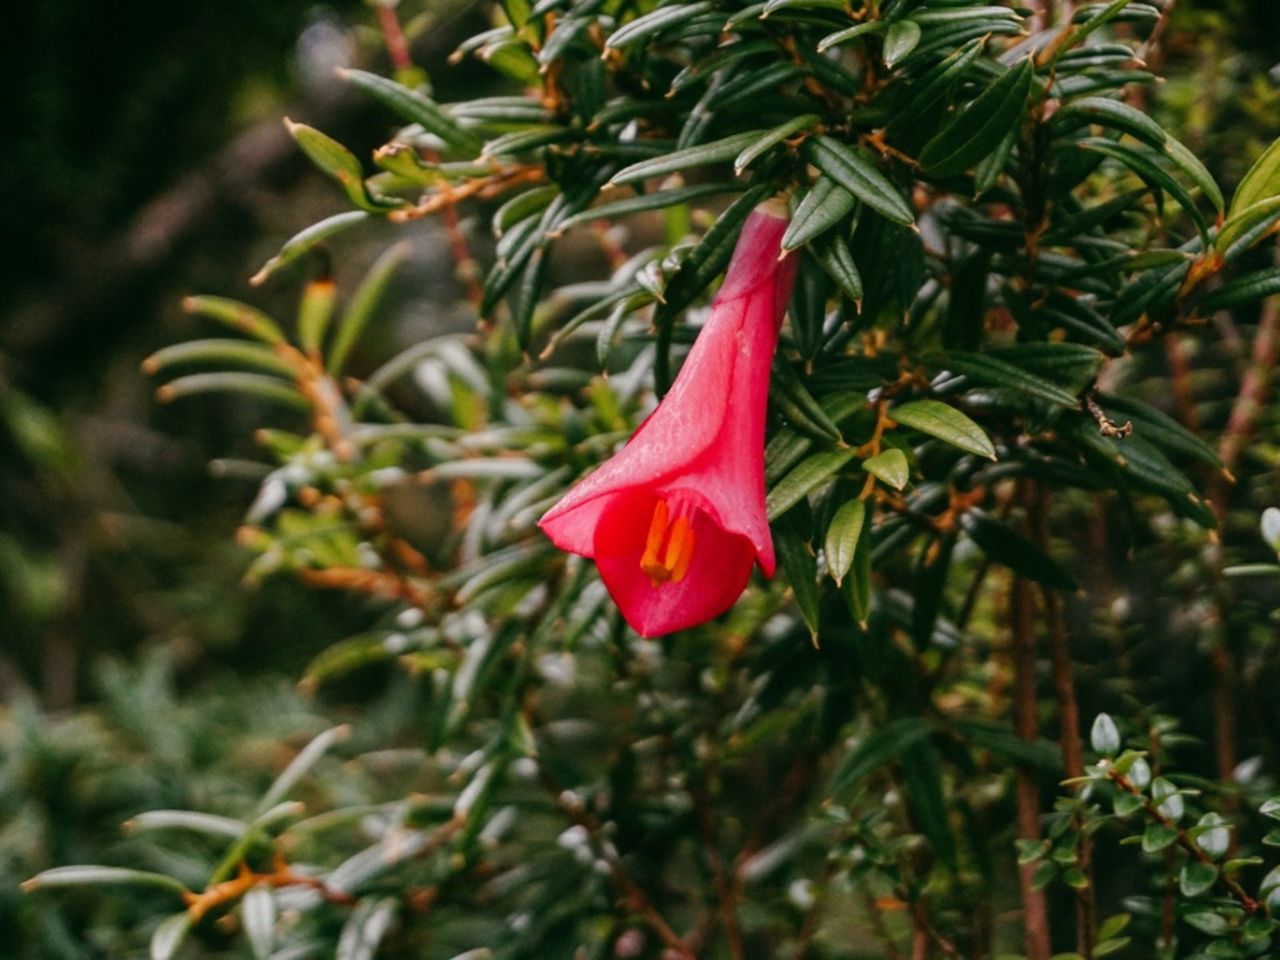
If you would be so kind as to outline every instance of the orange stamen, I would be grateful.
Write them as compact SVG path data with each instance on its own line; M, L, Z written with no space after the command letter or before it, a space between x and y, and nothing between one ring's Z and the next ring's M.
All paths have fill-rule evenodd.
M680 583L688 572L694 551L695 539L691 524L687 518L681 517L676 520L668 547L665 560L671 571L672 582Z
M668 524L669 508L666 500L658 499L655 505L646 541L646 547L640 562L640 567L650 578L655 587L668 580L671 572L668 567L661 562L659 555L665 536Z
M656 502L646 539L645 549L639 564L655 588L667 582L680 582L686 575L690 566L694 549L695 540L690 519L684 516L678 517L669 525L670 509L668 502L660 499Z

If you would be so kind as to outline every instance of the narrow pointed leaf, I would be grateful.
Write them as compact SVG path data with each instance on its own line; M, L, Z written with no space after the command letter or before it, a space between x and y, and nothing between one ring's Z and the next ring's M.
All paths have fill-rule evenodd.
M815 453L802 461L770 490L766 499L766 512L771 520L776 519L814 490L832 478L853 459L855 452L851 449Z
M863 152L827 136L816 136L806 139L802 149L805 158L839 185L889 220L905 225L914 224L914 214L911 207L894 185Z
M996 149L1004 138L1022 119L1034 76L1034 67L1029 57L1010 68L963 111L952 117L933 139L926 144L919 158L921 165L931 175L942 177L954 176L971 168Z

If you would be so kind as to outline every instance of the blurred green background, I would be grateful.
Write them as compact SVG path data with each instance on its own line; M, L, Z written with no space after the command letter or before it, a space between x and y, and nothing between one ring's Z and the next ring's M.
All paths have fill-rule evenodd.
M50 863L100 860L121 842L120 822L141 807L190 804L191 796L244 788L258 768L269 769L273 739L316 728L321 710L293 693L292 678L318 650L361 626L367 610L360 601L276 581L250 591L239 584L244 562L232 535L255 488L243 479L214 476L208 461L249 453L258 410L206 400L159 406L138 364L153 349L203 332L178 306L183 295L201 291L247 299L288 316L301 271L251 293L246 280L288 235L345 205L300 156L279 121L289 114L366 151L386 135L385 118L333 78L338 64L388 70L370 8L355 0L319 5L301 0L107 4L56 2L13 4L0 37L10 109L0 164L0 595L0 957L114 956L106 929L128 926L128 916L88 925L95 904L70 897L57 913L25 907L16 882ZM1260 145L1280 134L1280 5L1273 0L1180 0L1162 51L1169 79L1148 104L1230 189ZM415 244L412 264L393 289L394 323L380 334L406 343L447 326L467 326L438 226L424 223L406 231ZM443 60L456 43L488 23L484 5L405 3L401 18L422 17L413 52L445 101L494 82L474 64L448 69ZM358 276L389 238L376 230L343 244L337 279Z

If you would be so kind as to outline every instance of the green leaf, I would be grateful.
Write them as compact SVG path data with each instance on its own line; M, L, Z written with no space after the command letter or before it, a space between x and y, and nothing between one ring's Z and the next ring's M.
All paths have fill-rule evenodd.
M856 303L861 301L863 294L862 280L848 241L844 236L838 233L831 233L810 242L808 248L813 257L836 283L844 295Z
M872 549L871 524L871 509L868 505L863 527L863 535L859 536L855 550L852 564L843 584L843 592L854 620L865 629L870 616L872 603L871 564Z
M1211 936L1220 936L1226 934L1230 929L1230 924L1225 918L1216 913L1207 911L1184 915L1183 920L1196 929Z
M1257 204L1280 196L1280 139L1277 139L1266 149L1241 180L1233 197L1229 210L1229 219Z
M188 913L185 911L169 916L157 926L152 935L149 946L149 960L172 960L190 930L193 921Z
M480 151L484 141L479 135L459 125L446 109L423 94L385 77L364 71L351 69L342 69L338 72L356 87L369 94L409 123L415 123L461 153L473 156Z
M893 22L889 27L884 42L883 55L886 65L891 67L912 52L916 47L920 40L922 33L920 24L912 19L904 19Z
M393 897L383 897L377 899L369 898L359 902L344 925L339 936L334 956L335 960L373 960L396 917L400 905Z
M350 727L344 724L327 729L315 737L300 751L273 782L254 808L254 817L262 817L284 799L297 783L321 758L333 745L347 739L350 734Z
M1122 163L1152 188L1162 190L1170 194L1192 219L1207 244L1209 226L1208 222L1187 190L1170 174L1147 155L1128 145L1100 138L1089 138L1079 141L1079 146L1105 155Z
M791 587L799 609L812 637L817 638L820 623L816 560L809 546L799 532L794 521L790 517L784 516L779 519L774 528L774 539L780 565Z
M315 128L285 118L284 122L289 133L307 156L318 168L338 182L352 204L367 212L380 212L391 206L398 205L399 201L390 204L375 198L371 195L365 182L362 166L353 153L341 144Z
M249 824L240 820L201 812L180 810L155 810L139 813L125 823L125 828L130 831L143 831L173 829L187 830L212 836L234 839L244 834L249 828Z
M1223 464L1216 451L1207 443L1172 418L1152 406L1133 399L1111 395L1099 395L1099 401L1105 412L1114 420L1122 422L1127 419L1132 422L1135 436L1145 439L1164 449L1193 458L1214 467L1221 468Z
M1076 397L1062 388L1028 372L1013 364L988 354L965 351L951 350L931 358L932 365L950 370L987 385L1006 388L1067 408L1079 408L1080 404Z
M323 242L353 226L373 219L370 213L364 210L354 210L340 213L325 219L302 230L286 241L277 254L269 259L250 279L250 285L259 286L279 269L300 258Z
M1008 567L1019 575L1056 589L1070 592L1077 589L1076 581L1059 563L1029 540L1014 531L1005 524L979 511L971 511L963 515L961 522L963 529L991 560Z
M1103 97L1086 97L1066 103L1052 118L1051 125L1056 130L1071 130L1087 124L1103 126L1126 133L1157 149L1163 149L1167 139L1167 134L1160 125L1139 110L1122 101Z
M734 167L735 174L741 174L753 161L773 147L788 138L804 130L817 125L821 118L815 114L804 114L780 125L763 135L757 142L746 148L735 158Z
M1206 297L1197 305L1205 314L1263 300L1280 292L1280 267L1274 266L1233 279Z
M910 479L910 469L906 456L901 449L890 448L877 455L864 460L861 465L863 469L895 490L902 490Z
M866 515L866 503L859 498L845 503L836 512L826 532L824 554L828 569L837 584L841 584L852 565L859 540L863 533Z
M246 893L241 902L240 911L242 925L254 956L258 960L268 960L272 952L275 941L276 908L274 896L268 887L260 885L254 887Z
M1223 211L1225 204L1222 192L1211 174L1200 159L1179 141L1170 136L1164 146L1164 153L1172 163L1186 174L1201 190L1219 212Z
M719 182L680 187L642 194L603 204L569 217L559 223L552 235L557 236L575 226L600 220L615 220L637 213L667 208L707 197L727 193L738 192L743 189L741 184L729 182Z
M1265 199L1231 213L1220 229L1214 241L1214 248L1217 253L1229 261L1268 235L1280 219L1280 196Z
M687 4L673 3L636 18L611 34L605 44L607 49L620 49L662 32L698 15L709 12L713 9L713 4L707 0Z
M299 392L295 385L273 376L233 371L214 372L192 374L174 379L158 388L156 394L159 401L166 404L182 398L211 393L233 393L268 401L303 412L309 412L312 408L310 401Z
M1216 860L1226 855L1230 848L1230 829L1225 819L1215 811L1203 815L1191 832L1192 837L1197 845L1210 857Z
M716 220L693 249L684 259L664 289L665 305L672 312L681 310L699 296L728 265L742 225L751 212L772 190L771 184L763 184L752 188L736 199Z
M799 247L819 236L843 220L853 209L856 203L854 196L827 176L821 176L803 197L795 211L781 241L782 248L789 251Z
M784 361L779 361L773 365L775 391L771 394L771 399L793 428L821 440L838 444L842 439L839 429L812 395L790 364Z
M1020 737L1010 729L992 724L970 721L957 721L953 724L957 732L974 743L1010 760L1055 774L1060 774L1063 768L1062 754L1058 745L1042 737L1030 740Z
M614 175L609 184L617 185L641 181L651 177L683 171L691 168L735 159L740 153L758 142L768 131L754 130L733 135L714 141L671 152L630 165Z
M852 448L822 452L809 456L794 468L770 490L766 498L766 511L770 521L779 517L811 492L834 476L854 458L855 452Z
M1150 822L1144 831L1141 845L1144 852L1153 853L1163 850L1176 842L1178 838L1178 833L1177 829L1159 822Z
M186 886L174 877L159 873L119 867L91 865L78 865L54 868L46 870L23 882L21 886L24 891L54 887L93 885L130 885L159 887L181 894L188 892Z
M801 147L805 159L869 207L895 223L910 225L914 223L914 214L911 207L898 190L864 153L830 137L819 135L808 138Z
M932 733L932 725L922 717L903 717L884 724L864 738L838 767L826 791L828 796L835 797L853 789L869 776L901 756L908 750L927 741Z
M945 403L926 399L907 403L890 409L889 416L898 423L935 437L960 449L992 460L996 459L995 448L984 430L964 413Z
M918 160L927 173L940 177L955 176L972 167L997 148L1005 136L1021 121L1034 77L1034 63L1028 57L1010 68L963 111L953 116L925 146Z
M827 35L820 40L817 47L818 53L823 53L831 47L848 42L859 37L881 32L887 28L887 23L882 20L869 20L862 23Z
M326 364L327 371L335 377L341 374L351 350L355 347L377 308L394 273L408 257L412 249L408 241L403 241L386 250L372 266L360 284L337 325Z
M286 339L278 324L267 314L249 305L226 298L203 295L185 297L181 304L185 312L215 320L239 332L272 345L285 344Z

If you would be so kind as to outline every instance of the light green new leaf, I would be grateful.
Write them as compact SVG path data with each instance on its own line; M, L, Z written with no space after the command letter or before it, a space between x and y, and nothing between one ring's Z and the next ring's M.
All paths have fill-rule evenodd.
M838 585L842 583L843 579L852 565L859 541L864 529L866 514L866 505L863 500L857 499L846 503L838 509L829 526L825 537L824 552L828 569Z
M897 448L890 448L862 462L862 466L866 471L896 490L902 490L907 484L910 474L909 465L905 454Z
M890 410L890 417L899 423L940 439L958 448L992 460L996 459L995 447L983 429L964 413L945 403L927 399L910 402Z
M1252 206L1280 195L1280 139L1276 139L1263 153L1241 180L1233 197L1229 213L1231 218Z
M311 161L322 171L338 182L352 204L367 212L380 212L392 206L400 205L401 201L384 201L374 197L369 191L364 179L362 166L354 154L340 143L315 128L285 118L284 123L291 136Z

